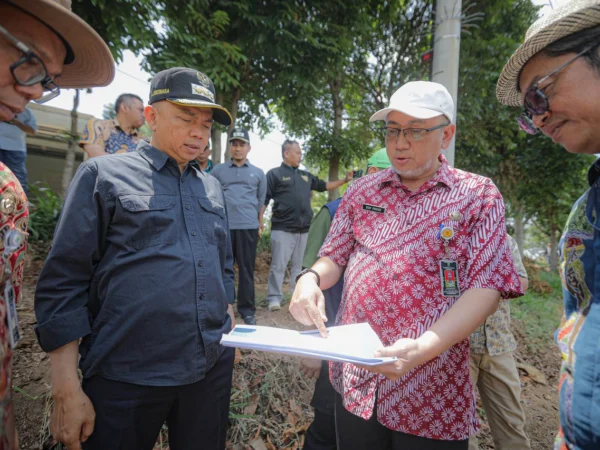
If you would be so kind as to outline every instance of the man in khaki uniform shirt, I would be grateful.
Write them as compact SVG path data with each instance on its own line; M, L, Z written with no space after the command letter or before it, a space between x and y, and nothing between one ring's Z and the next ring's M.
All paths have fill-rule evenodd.
M530 450L530 442L524 431L525 417L520 402L521 385L513 354L517 344L510 328L510 311L509 302L501 301L497 311L486 320L470 337L471 354L470 359L470 367L473 383L477 385L488 421L496 450ZM517 244L513 238L507 235L515 266L524 291L528 288L527 274L521 258ZM469 438L469 450L478 450L478 444L476 436Z

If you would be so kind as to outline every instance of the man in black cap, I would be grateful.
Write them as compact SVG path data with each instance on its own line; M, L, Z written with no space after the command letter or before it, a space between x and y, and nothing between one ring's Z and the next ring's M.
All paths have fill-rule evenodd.
M231 160L214 168L211 174L218 179L224 189L231 233L234 258L239 270L239 281L237 293L238 312L246 324L255 325L255 307L254 274L256 254L264 210L262 207L266 197L266 178L263 171L249 162L247 156L251 149L248 131L242 128L233 128L229 140Z
M90 435L84 449L152 449L164 422L168 424L170 447L175 450L198 448L224 450L234 352L219 345L220 337L233 327L233 278L231 245L223 192L217 180L199 170L193 161L208 143L213 120L228 126L232 120L226 109L215 103L215 89L210 79L199 71L178 67L158 73L152 81L149 105L145 109L145 117L153 133L150 143L140 142L136 152L91 159L80 166L69 190L55 234L53 246L38 280L35 301L38 340L51 357L53 390L60 384L63 395L55 400L54 433L71 448L79 448L79 441ZM84 386L79 385L76 362L79 354Z

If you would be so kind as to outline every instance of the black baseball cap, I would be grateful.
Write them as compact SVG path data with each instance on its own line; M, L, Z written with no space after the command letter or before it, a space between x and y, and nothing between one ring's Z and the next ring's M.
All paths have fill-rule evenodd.
M200 108L209 108L213 110L213 118L218 123L227 126L231 124L232 118L227 109L215 103L215 89L213 84L209 77L203 73L193 69L180 67L176 67L162 71L155 75L151 82L149 105L159 101L166 100L177 105Z
M232 130L232 131L229 138L229 142L233 141L234 140L238 140L243 141L247 143L250 143L249 135L248 131L242 128L238 127L237 127Z

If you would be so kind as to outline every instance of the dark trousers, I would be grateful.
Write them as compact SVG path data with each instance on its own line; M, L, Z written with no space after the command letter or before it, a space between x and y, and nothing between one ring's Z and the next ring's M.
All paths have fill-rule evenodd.
M4 150L0 149L0 161L8 167L12 171L19 181L22 187L26 194L28 194L28 186L26 164L26 155L27 155L25 151L14 151Z
M109 380L98 375L83 381L83 390L90 398L96 413L95 427L91 436L83 445L83 450L152 450L164 422L168 425L169 445L170 450L221 450L225 448L231 388L234 354L234 348L226 348L215 366L208 372L203 380L189 385L166 387L143 386Z
M339 450L364 450L368 449L387 450L468 450L468 440L454 441L446 441L430 439L391 430L378 423L375 410L369 420L365 420L347 411L343 406L341 396L336 393L335 416Z
M256 255L258 240L258 229L247 229L245 230L231 230L232 247L234 259L238 266L238 272L239 280L237 292L237 305L238 313L243 317L255 316L255 304L254 275Z
M329 363L323 360L319 377L316 382L315 389L311 404L314 409L314 419L306 432L303 450L337 450L335 424L335 417L334 413L336 392L331 384L329 377Z

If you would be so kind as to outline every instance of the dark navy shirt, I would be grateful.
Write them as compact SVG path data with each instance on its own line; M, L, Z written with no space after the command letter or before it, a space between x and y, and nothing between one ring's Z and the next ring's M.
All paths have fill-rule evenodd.
M36 331L41 347L48 352L80 338L80 366L85 378L98 374L110 379L142 385L165 386L189 384L201 380L223 352L219 342L223 333L232 328L226 307L234 300L231 244L222 189L217 180L190 165L181 173L175 161L143 141L135 153L94 158L81 165L69 189L50 253L38 280L35 298Z

